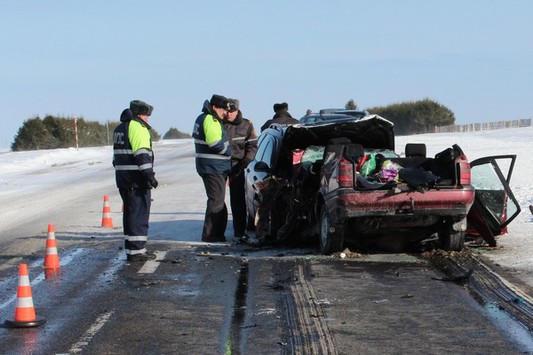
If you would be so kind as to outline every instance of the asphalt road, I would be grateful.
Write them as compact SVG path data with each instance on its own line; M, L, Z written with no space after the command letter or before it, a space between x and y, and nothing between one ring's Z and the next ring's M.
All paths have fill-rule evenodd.
M0 197L4 207L2 223L6 225L0 232L0 324L13 319L16 301L19 263L28 263L34 307L37 315L46 319L46 324L35 328L15 329L0 327L0 354L374 354L441 354L533 354L532 321L528 315L511 319L503 312L530 303L512 295L504 302L469 287L499 288L498 283L487 283L477 269L468 284L443 280L458 271L446 264L437 268L425 256L397 254L351 255L344 259L320 256L316 249L279 249L251 250L243 246L217 245L189 242L199 239L205 205L198 203L197 187L200 182L192 169L184 169L193 159L191 151L182 151L171 146L172 154L158 154L157 172L163 185L153 195L156 202L151 215L149 249L160 251L160 261L143 264L128 264L121 249L123 242L119 222L119 199L114 185L112 168L107 160L95 173L64 184L47 186L38 194L22 191L14 198ZM46 277L43 267L47 223L56 223L61 269L57 274ZM99 228L103 194L110 194L116 226L113 230Z
M451 281L423 255L391 254L349 255L345 258L319 256L315 249L251 249L245 246L153 241L148 248L158 251L158 260L145 263L127 263L123 252L121 235L117 232L113 235L58 238L62 266L58 274L46 276L42 267L44 250L31 249L42 242L42 238L26 238L27 254L21 257L28 265L36 314L46 319L44 326L23 329L0 328L0 353L5 354L372 354L516 354L533 353L533 337L530 331L481 300L474 299L464 283ZM13 319L18 277L17 256L3 254L0 285L0 313L3 319Z

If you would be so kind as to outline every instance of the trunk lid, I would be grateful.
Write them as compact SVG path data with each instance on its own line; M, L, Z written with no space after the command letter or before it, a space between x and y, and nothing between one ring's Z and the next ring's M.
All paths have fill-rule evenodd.
M344 138L348 139L353 143L360 143L364 148L375 149L395 149L394 130L394 124L379 115L370 115L359 119L355 119L337 120L330 123L313 126L289 126L286 131L284 137L284 146L288 149L304 149L312 145L318 145L325 146L333 139Z

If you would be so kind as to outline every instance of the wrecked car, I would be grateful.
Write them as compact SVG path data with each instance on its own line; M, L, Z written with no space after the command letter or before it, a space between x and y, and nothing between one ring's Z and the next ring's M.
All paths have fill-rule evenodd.
M504 232L506 227L521 211L509 187L510 178L516 156L487 157L470 163L461 148L455 144L432 157L427 157L425 144L407 144L402 158L395 150L394 124L382 117L369 114L363 117L356 117L338 112L325 114L335 115L334 119L322 119L320 125L300 125L284 127L275 124L260 134L256 158L246 169L247 208L250 216L254 216L261 201L261 192L271 179L276 179L277 169L290 167L291 176L284 187L285 191L270 215L270 233L275 236L279 229L289 223L291 238L306 241L318 238L322 254L328 254L342 250L347 243L361 249L375 248L398 251L430 239L438 240L440 248L447 250L462 250L466 233L476 233L490 244L494 244L494 237ZM498 164L499 160L508 162Z

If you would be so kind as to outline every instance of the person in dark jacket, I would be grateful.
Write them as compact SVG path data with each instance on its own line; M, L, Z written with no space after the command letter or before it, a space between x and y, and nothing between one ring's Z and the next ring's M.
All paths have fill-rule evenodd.
M222 123L229 108L229 102L226 97L219 95L213 95L210 101L205 101L201 113L196 119L193 130L193 136L195 145L196 169L203 181L208 200L206 209L202 234L202 242L226 242L224 234L227 224L227 208L225 203L226 181L231 169L231 156L232 150Z
M233 219L234 236L233 240L238 243L246 241L248 237L245 233L247 221L247 214L245 188L245 177L244 170L254 158L257 150L257 136L252 122L244 117L239 108L239 100L235 99L229 99L229 111L224 122L224 128L232 145L231 170L229 178L230 198L230 202Z
M154 157L148 121L154 107L140 100L134 100L130 102L130 107L122 112L120 119L122 123L114 130L113 163L115 170L116 183L124 205L123 216L123 230L125 237L125 250L128 261L143 261L155 259L155 255L147 253L146 246L148 235L149 219L151 204L151 189L159 186L153 169Z
M268 128L272 123L277 123L283 126L286 126L301 123L297 119L293 118L288 111L288 104L285 102L281 103L277 103L273 105L273 109L275 113L272 119L267 120L261 128L261 132Z

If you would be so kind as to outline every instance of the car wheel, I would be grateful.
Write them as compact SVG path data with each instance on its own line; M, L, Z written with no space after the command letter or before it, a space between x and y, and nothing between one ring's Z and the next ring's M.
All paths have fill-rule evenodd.
M326 206L324 205L321 210L320 231L320 247L322 254L326 255L340 251L341 251L344 243L344 239L342 231L338 228L332 225L328 214Z
M448 251L462 251L465 241L465 231L457 231L450 229L450 230L439 232L438 236L441 249Z

